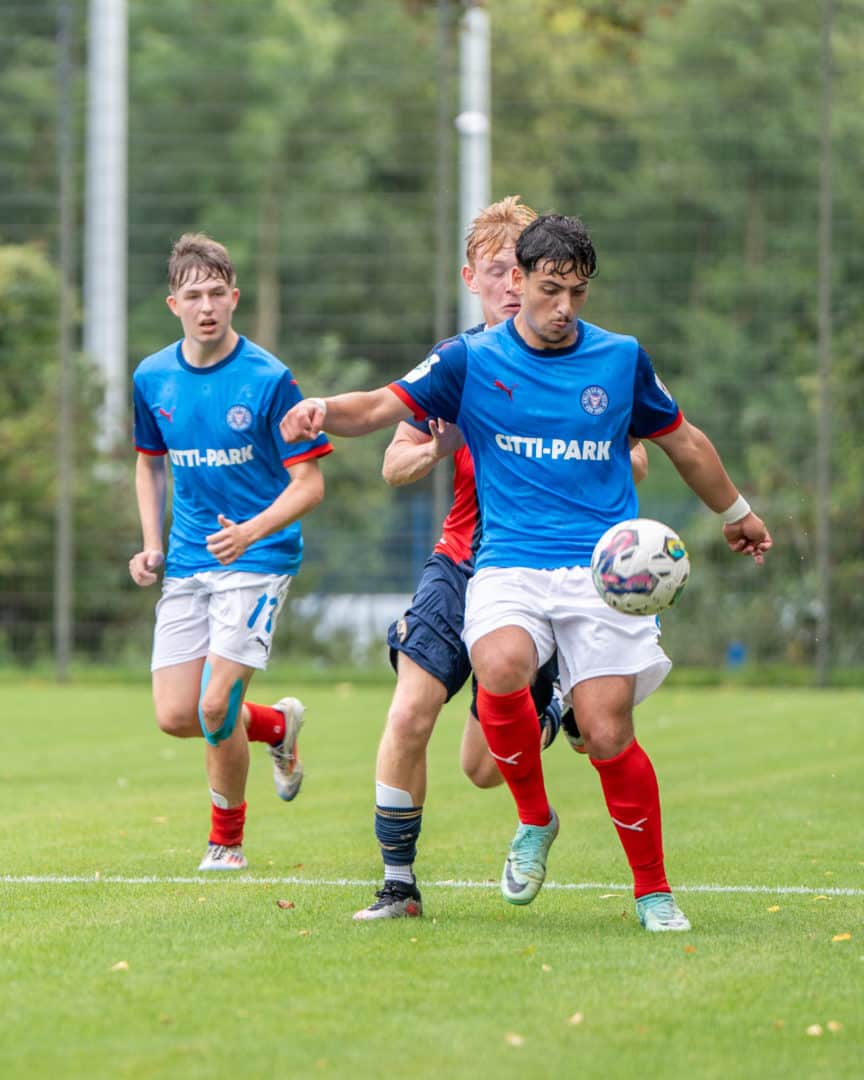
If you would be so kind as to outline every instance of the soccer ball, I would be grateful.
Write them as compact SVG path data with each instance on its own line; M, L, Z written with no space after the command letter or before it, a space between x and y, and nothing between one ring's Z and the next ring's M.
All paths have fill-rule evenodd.
M687 550L681 538L665 524L651 519L635 519L616 524L606 531L595 546L591 561L592 578L599 594L608 605L621 612L634 615L654 615L666 609L678 599L689 577L690 565Z

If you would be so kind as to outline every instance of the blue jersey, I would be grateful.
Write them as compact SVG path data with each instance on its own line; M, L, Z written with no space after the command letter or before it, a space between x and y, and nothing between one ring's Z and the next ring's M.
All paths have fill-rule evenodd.
M568 349L537 350L523 342L512 319L480 334L464 335L446 343L390 388L412 409L415 418L440 417L458 425L473 455L483 534L475 568L521 566L544 569L589 564L595 542L614 522L638 516L638 502L633 481L628 436L651 438L675 429L683 420L677 404L655 374L651 361L637 340L579 321L577 341Z
M301 562L303 542L299 521L258 541L226 569L206 550L206 536L220 530L219 513L239 523L252 518L271 504L290 482L286 467L328 454L333 448L323 433L311 442L287 445L279 434L279 420L302 396L286 365L258 346L241 336L231 354L213 366L199 369L186 363L179 341L142 360L133 376L135 449L145 454L170 456L173 482L172 520L166 564L166 576L183 577L202 571L225 569L266 573L295 574Z

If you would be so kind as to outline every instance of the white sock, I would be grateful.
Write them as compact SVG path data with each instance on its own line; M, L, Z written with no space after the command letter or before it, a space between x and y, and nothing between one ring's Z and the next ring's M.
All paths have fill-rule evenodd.
M414 884L413 865L392 865L385 862L384 867L384 880L397 881L408 884Z

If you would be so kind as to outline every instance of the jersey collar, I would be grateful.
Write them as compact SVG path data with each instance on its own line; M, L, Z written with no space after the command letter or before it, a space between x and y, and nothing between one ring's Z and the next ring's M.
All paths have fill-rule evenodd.
M185 371L197 375L206 375L222 369L232 362L238 355L245 344L245 339L242 335L238 335L238 340L231 352L221 360L215 364L203 368L190 365L185 359L182 352L182 339L177 343L176 350L176 356L178 363Z
M535 356L549 358L568 356L577 351L581 344L584 336L584 324L581 320L577 320L577 339L570 347L563 349L537 349L528 345L515 328L514 316L506 321L506 327L513 340L526 352Z

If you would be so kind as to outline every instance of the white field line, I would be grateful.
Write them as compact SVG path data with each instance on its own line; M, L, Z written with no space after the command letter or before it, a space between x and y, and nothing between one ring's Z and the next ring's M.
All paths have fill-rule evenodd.
M258 885L281 885L342 888L347 887L375 887L381 883L377 880L339 878L335 879L288 877L261 877L231 872L192 876L128 876L95 874L87 875L0 875L0 884L13 885L67 885L72 884L137 886L146 885L201 885L226 884L251 886ZM864 889L839 887L777 886L768 885L676 884L674 892L681 893L748 894L864 897ZM619 883L602 883L592 882L572 883L551 881L544 884L543 889L574 891L604 890L630 895L632 886ZM423 888L462 889L498 889L498 881L440 880L433 882L422 882Z

